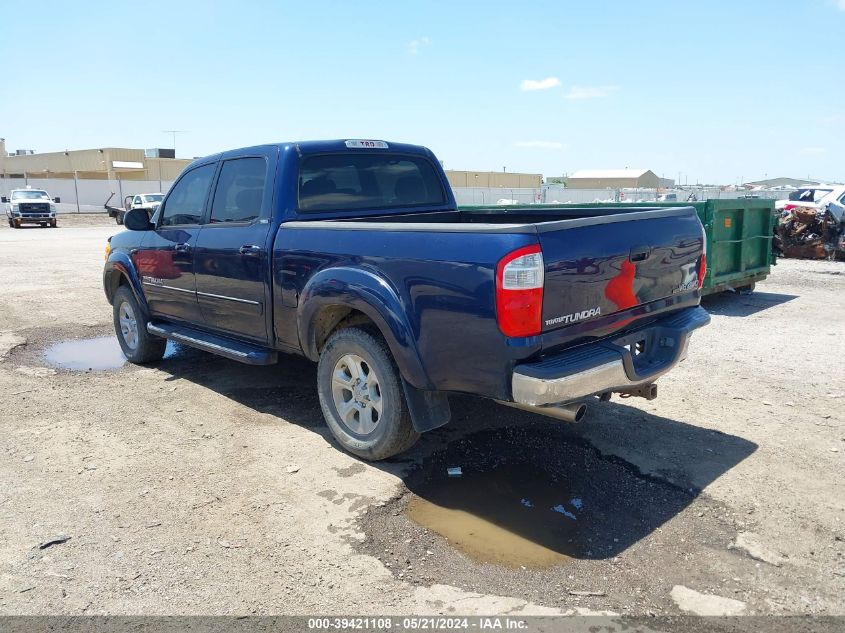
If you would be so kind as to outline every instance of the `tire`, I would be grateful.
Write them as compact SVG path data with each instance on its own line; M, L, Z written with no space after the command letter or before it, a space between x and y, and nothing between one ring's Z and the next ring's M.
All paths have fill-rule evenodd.
M115 214L115 220L116 224L121 225L123 225L123 216L124 215L119 212Z
M57 220L52 220L50 224L50 228L57 228Z
M317 375L319 400L325 419L332 434L346 451L370 461L383 460L407 450L418 440L419 435L413 427L404 394L398 369L384 340L377 331L355 327L338 330L330 337L320 356ZM351 403L342 415L339 410L345 401Z
M134 295L128 286L124 285L119 287L114 296L113 303L113 322L118 341L124 354L129 361L135 364L141 364L158 361L164 357L167 340L149 334L146 329L142 311Z

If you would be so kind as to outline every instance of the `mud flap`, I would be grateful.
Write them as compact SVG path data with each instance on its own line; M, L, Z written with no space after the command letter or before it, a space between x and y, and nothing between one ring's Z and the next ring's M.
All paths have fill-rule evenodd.
M428 391L417 389L402 378L402 383L413 426L417 432L422 433L438 428L448 423L451 417L451 411L446 393L441 391Z

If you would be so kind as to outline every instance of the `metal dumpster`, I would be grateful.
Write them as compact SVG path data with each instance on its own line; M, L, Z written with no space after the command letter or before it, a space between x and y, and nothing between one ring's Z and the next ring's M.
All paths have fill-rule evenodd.
M707 270L702 291L705 295L729 290L753 290L755 283L766 278L776 260L772 247L775 224L777 220L773 200L739 198L735 199L714 199L698 202L615 203L507 205L495 207L498 211L507 210L529 211L537 213L558 208L584 208L618 206L646 208L684 206L694 206L705 229L707 245ZM492 207L486 206L461 206L460 209L469 211Z

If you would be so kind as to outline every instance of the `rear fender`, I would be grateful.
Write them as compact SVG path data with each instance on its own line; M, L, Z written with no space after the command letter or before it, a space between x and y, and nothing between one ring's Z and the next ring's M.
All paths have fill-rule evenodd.
M104 290L109 304L113 303L114 294L121 283L121 277L124 277L145 315L149 315L149 310L136 269L130 257L125 252L112 252L105 264L103 275Z
M385 339L402 376L411 386L424 390L433 389L420 360L413 331L406 317L405 309L396 292L384 279L372 271L360 268L338 267L321 270L310 279L300 295L297 311L297 323L301 347L306 356L316 362L320 356L317 347L317 316L323 308L334 306L341 306L360 311L374 322Z

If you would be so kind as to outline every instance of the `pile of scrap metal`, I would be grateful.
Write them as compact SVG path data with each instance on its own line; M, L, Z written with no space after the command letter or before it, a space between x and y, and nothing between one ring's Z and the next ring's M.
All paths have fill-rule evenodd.
M775 247L781 256L789 258L826 259L845 256L845 224L826 207L820 208L796 207L782 212L776 230Z

